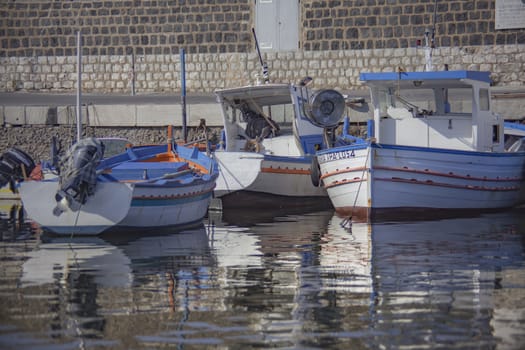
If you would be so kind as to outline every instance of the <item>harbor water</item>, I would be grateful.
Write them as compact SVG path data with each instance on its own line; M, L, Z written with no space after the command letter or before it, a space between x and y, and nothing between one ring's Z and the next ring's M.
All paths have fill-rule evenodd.
M122 233L90 237L71 236L59 237L44 233L24 215L20 204L2 204L0 226L0 349L265 349L523 349L525 339L525 210L516 210L465 217L438 218L430 220L390 221L372 223L353 223L351 227L341 227L342 219L329 210L305 213L275 212L211 212L201 225L192 230Z

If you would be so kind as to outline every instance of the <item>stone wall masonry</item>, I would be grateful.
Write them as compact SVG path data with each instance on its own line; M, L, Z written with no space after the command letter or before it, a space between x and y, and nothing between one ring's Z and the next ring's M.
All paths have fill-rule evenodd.
M314 88L334 88L345 91L361 88L359 74L364 71L394 71L401 67L407 70L424 70L424 50L415 48L271 52L263 53L264 59L268 62L271 82L296 82L306 76L314 77ZM181 90L180 55L139 55L134 58L136 69L132 69L132 55L100 55L83 57L82 72L82 90L86 92L109 93L130 93L133 79L136 93L177 92ZM450 70L465 69L490 71L495 86L525 86L525 44L508 45L447 47L439 47L434 50L433 61L436 69L442 69L446 63ZM0 91L39 91L54 92L75 91L77 78L76 56L41 56L37 57L0 57ZM188 92L210 93L217 89L253 84L261 72L258 56L254 53L226 53L222 54L186 54L186 86Z
M134 80L137 93L181 91L179 55L181 48L187 52L187 86L189 92L210 92L216 89L252 83L260 69L251 30L255 25L256 2L249 0L28 0L0 0L0 91L73 91L76 83L76 32L81 31L83 40L83 90L88 92L129 93ZM494 71L494 79L497 84L523 85L525 29L495 30L495 0L460 0L440 1L426 0L299 0L299 50L291 52L267 52L263 54L270 65L272 81L297 81L307 74L317 79L318 86L351 89L359 86L358 75L362 70L390 70L402 65L409 69L423 67L423 53L415 47L417 40L422 40L425 31L433 27L435 9L436 46L436 63L449 63L450 67L480 68Z
M0 0L0 57L72 56L76 53L75 33L80 30L84 38L83 55L166 54L177 54L182 47L189 53L245 53L253 50L254 44L250 29L254 27L257 8L256 1L248 0L54 0ZM525 28L508 30L495 30L495 0L455 0L439 1L427 0L296 0L299 8L300 48L307 51L376 49L412 47L435 22L437 46L449 47L457 46L502 45L525 44Z
M302 39L304 50L325 50L372 49L414 47L419 39L423 39L425 31L435 29L435 43L439 47L525 44L525 29L505 30L495 30L495 0L418 0L302 0ZM434 13L436 2L438 7Z
M182 46L191 53L246 52L251 41L252 11L253 1L247 0L77 0L0 0L0 56L73 56L76 51L76 32L80 31L84 38L83 51L85 55L121 55L130 53L141 54L177 54Z

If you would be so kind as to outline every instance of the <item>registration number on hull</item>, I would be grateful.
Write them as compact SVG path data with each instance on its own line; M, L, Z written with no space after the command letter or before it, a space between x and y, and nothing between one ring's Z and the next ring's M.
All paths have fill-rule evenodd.
M353 150L345 150L347 151L342 151L325 154L324 154L318 156L318 161L320 164L328 162L333 161L344 159L353 158L355 157L355 151Z

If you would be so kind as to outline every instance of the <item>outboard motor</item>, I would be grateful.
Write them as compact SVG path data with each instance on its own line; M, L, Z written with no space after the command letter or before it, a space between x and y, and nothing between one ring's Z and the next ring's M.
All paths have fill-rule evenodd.
M64 157L60 161L60 167L61 171L60 178L60 187L55 196L57 203L68 206L72 209L86 203L88 197L94 194L97 181L97 175L96 170L98 165L103 157L104 147L102 143L96 138L87 138L80 141L73 145Z
M10 188L13 193L16 191L15 186L15 182L19 181L23 181L25 177L29 176L36 166L32 158L27 153L13 146L0 156L0 187L2 187L9 183Z
M311 95L305 108L306 115L311 122L318 127L327 128L333 128L337 127L343 116L345 109L345 100L341 93L334 90L327 89L317 91Z

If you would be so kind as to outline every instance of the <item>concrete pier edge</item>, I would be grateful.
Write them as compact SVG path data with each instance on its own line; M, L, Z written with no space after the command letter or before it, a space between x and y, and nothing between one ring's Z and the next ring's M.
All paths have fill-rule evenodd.
M82 110L83 124L95 127L151 127L169 125L182 126L182 109L179 95L172 94L114 95L108 94L85 94L82 100ZM70 125L76 122L75 94L40 93L34 92L5 92L0 94L0 126L45 125ZM222 126L222 118L220 106L216 101L214 94L190 94L187 98L187 105L188 126L197 126L202 118L206 120L208 126L217 127ZM518 120L525 117L525 87L492 87L493 101L493 110L504 118ZM355 121L361 122L371 117L370 110L368 114L355 112L350 116ZM342 93L351 96L356 96L368 98L368 90L355 90Z

